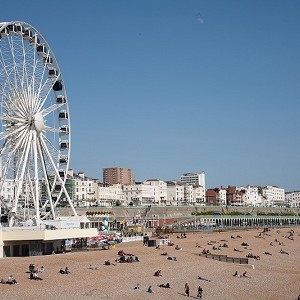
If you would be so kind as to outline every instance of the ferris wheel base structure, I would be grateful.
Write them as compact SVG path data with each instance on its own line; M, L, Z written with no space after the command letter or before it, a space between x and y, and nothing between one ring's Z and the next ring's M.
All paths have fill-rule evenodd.
M84 216L78 217L77 215L72 217L64 217L49 221L45 221L42 225L38 226L16 227L12 228L8 227L0 227L0 258L7 257L32 256L43 255L47 255L55 253L61 253L62 245L64 245L66 240L81 238L95 237L98 236L98 232L97 228L90 228L90 221Z

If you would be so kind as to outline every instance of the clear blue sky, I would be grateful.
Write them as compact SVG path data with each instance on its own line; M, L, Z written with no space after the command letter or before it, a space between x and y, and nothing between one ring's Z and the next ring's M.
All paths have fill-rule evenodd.
M254 0L219 0L193 1L179 0L59 1L16 1L1 1L1 21L22 20L34 25L44 36L50 45L60 65L68 93L71 117L72 136L71 166L76 172L83 170L88 176L102 179L102 168L115 166L133 168L136 181L154 178L165 180L178 179L183 172L205 171L207 187L234 185L278 185L288 190L300 189L300 100L300 1Z

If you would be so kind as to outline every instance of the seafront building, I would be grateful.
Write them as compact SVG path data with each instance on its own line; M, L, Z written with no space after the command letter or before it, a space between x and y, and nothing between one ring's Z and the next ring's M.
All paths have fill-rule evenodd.
M127 203L125 196L125 193L121 184L115 184L110 186L103 184L99 183L97 186L97 197L95 202L97 206L112 206L119 205L124 206L128 205L128 201Z
M182 204L184 201L184 187L180 182L174 181L167 181L167 205L178 206L182 205Z
M124 184L120 183L108 184L97 179L87 177L84 172L78 172L76 175L73 170L69 169L66 175L67 176L65 185L69 195L74 202L74 207L104 206L147 206L151 205L156 206L240 206L263 207L299 207L300 192L297 191L285 194L284 189L277 186L263 186L265 187L247 185L238 187L234 186L223 187L223 186L205 190L205 173L186 173L181 176L179 181L165 181L157 179L149 179L142 182L133 182L131 169L117 168L106 168L102 173L117 172L112 177L112 181L132 182L132 184ZM2 196L9 206L13 195L13 182L9 180L4 182L2 189ZM42 195L46 194L45 184L42 179L40 186ZM66 199L60 202L57 206L68 206ZM126 171L121 177L122 169L130 172L125 176Z
M249 186L242 187L238 187L237 190L242 193L241 194L242 198L242 202L245 206L249 206L256 207L262 206L262 202L261 204L262 199L263 198L259 197L258 191L258 187L257 186L253 186L247 185Z
M132 169L126 168L112 167L114 168L104 168L103 171L103 183L109 185L117 184L128 185L132 185L134 182Z
M89 206L93 205L96 200L95 184L94 182L95 180L85 176L84 172L78 172L78 174L74 174L73 170L69 170L67 175L71 176L71 180L74 182L75 192L74 198L73 198L75 206Z
M266 186L261 188L262 190L262 196L263 196L265 201L264 206L269 207L284 207L285 205L285 193L284 189L277 186Z
M287 192L285 195L285 202L287 207L292 208L300 208L300 191L295 191L291 192Z
M125 196L125 202L127 205L134 206L139 206L152 205L159 204L155 202L155 187L149 184L140 183L136 183L138 184L124 186L123 189Z
M205 174L203 171L199 173L184 173L180 178L180 180L181 184L186 185L197 185L197 186L201 185L204 189L205 191Z

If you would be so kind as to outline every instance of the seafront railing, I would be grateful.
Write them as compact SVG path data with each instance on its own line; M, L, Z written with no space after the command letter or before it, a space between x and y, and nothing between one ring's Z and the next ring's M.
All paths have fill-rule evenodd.
M180 230L210 230L214 229L218 230L223 228L226 229L246 229L264 227L285 227L300 226L300 216L242 216L244 215L236 216L229 216L225 215L221 216L207 216L193 216L186 219L181 220L172 224L173 231Z

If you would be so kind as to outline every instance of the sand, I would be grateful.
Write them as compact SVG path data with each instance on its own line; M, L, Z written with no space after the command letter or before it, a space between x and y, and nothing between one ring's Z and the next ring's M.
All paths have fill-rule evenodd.
M195 299L199 284L203 289L203 299L296 299L300 293L300 228L295 228L294 240L290 240L284 237L290 229L280 228L280 232L273 228L264 238L259 238L258 234L262 230L237 231L218 233L189 233L185 239L178 239L175 234L170 236L172 241L180 246L183 250L175 250L175 246L165 246L162 250L143 246L141 242L135 242L118 244L115 249L87 252L60 254L36 257L6 258L0 260L0 277L6 279L11 273L20 284L14 285L0 284L0 299L149 299L182 299L187 298L184 294L184 286L187 281L190 287L190 297ZM245 257L250 252L260 256L260 260L249 259L249 265L241 265L218 261L199 256L204 247L212 253L240 257ZM117 252L122 249L127 253L133 253L139 257L140 263L127 263L105 266L104 261L108 259L112 262L117 258ZM31 262L45 267L46 271L41 274L42 281L29 280L28 267ZM213 245L218 245L225 242L219 240L226 240L229 247L214 251L207 241L217 241ZM245 270L250 278L239 278L232 276L236 270L241 275ZM72 274L64 275L58 273L59 269L68 266ZM171 256L176 256L178 261L171 261L160 254L166 251ZM160 288L156 285L170 282L171 289ZM157 277L152 276L157 269L162 270L162 277ZM151 294L146 292L148 285L152 285L154 292ZM247 250L241 245L242 241L248 243ZM90 264L99 268L95 270L89 270ZM138 283L142 287L137 290L132 288ZM235 236L239 235L243 238L231 239L231 235ZM198 275L212 281L199 280ZM280 249L287 251L289 255L280 253ZM277 239L285 245L280 245L273 240ZM264 255L265 250L273 255ZM196 248L197 242L202 248ZM244 252L235 252L235 248ZM271 247L270 242L276 245Z

